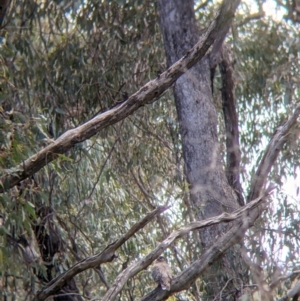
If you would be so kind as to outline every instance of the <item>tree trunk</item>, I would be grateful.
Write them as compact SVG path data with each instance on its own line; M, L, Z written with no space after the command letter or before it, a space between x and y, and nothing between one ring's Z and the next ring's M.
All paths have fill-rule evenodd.
M174 87L175 102L180 126L186 177L190 187L190 199L196 216L199 220L214 216L226 211L230 212L239 206L237 195L228 183L221 157L217 131L218 121L216 109L213 102L211 76L211 66L215 63L210 60L211 56L207 55L200 62L178 79ZM200 34L196 24L194 12L194 1L171 0L167 1L159 0L159 12L168 66L180 59L196 42ZM235 300L241 285L241 278L244 273L243 269L244 265L239 252L231 250L221 260L213 264L203 280L206 285L203 294L203 300ZM210 227L200 232L200 239L203 250L210 246L221 234L227 231L229 226L220 225L214 227Z

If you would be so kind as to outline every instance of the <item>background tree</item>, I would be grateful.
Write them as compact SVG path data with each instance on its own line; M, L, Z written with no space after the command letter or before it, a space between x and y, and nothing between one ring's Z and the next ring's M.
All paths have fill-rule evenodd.
M299 59L298 23L289 10L285 10L286 20L275 20L262 14L269 9L260 2L248 4L242 2L227 36L227 46L218 60L220 43L215 43L211 54L204 57L201 62L177 81L174 87L176 111L171 90L164 93L159 102L154 100L184 71L179 66L156 76L186 53L202 36L204 50L216 40L221 42L233 15L223 20L223 32L213 24L207 29L219 4L209 1L191 3L176 11L183 16L173 20L163 13L163 1L159 7L163 36L159 32L158 6L150 1L48 1L42 2L28 1L23 3L11 2L1 33L5 40L1 47L1 179L1 293L4 300L43 299L44 289L37 296L37 290L57 285L54 300L79 300L88 298L111 300L119 293L120 300L165 298L169 295L158 288L147 295L155 286L145 268L163 251L171 264L175 275L170 294L181 291L176 297L181 300L215 300L260 293L262 299L286 296L292 281L296 280L298 236L296 194L279 189L255 226L244 235L244 243L235 250L231 248L221 261L216 260L235 241L228 239L235 228L243 225L244 218L226 227L214 226L200 232L201 240L196 232L181 236L198 224L176 232L162 245L158 244L173 231L191 222L238 208L243 199L250 201L264 195L262 185L268 178L280 186L296 175L299 152L297 114ZM28 157L54 146L57 152L45 154L45 168L40 169L40 161L30 161L37 169L23 170ZM213 284L208 272L199 278L209 263L214 263L211 272L219 274ZM200 100L196 107L181 103L193 96ZM95 118L59 139L62 133L96 116ZM182 62L192 61L197 52L192 50ZM261 211L256 209L247 214L255 221ZM211 72L219 64L215 71L212 95ZM150 80L155 78L138 93L130 96ZM296 298L296 289L288 294L288 298ZM97 134L85 141L84 134ZM295 7L288 3L280 3L281 7ZM169 1L168 5L180 5L178 1ZM237 83L235 104L233 83ZM67 137L71 137L71 149L67 144ZM163 37L167 54L165 63ZM62 276L72 274L66 282ZM179 29L169 35L167 30ZM184 90L186 82L192 86ZM184 91L189 97L181 98ZM152 102L136 111L139 106ZM231 220L241 216L236 213ZM290 117L289 121L274 133ZM240 134L240 147L237 139ZM14 178L15 182L5 181Z

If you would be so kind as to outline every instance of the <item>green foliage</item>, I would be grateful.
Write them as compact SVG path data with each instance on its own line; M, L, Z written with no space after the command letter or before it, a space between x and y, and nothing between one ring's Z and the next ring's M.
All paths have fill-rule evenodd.
M0 270L9 275L6 290L10 295L16 287L18 295L31 290L37 278L30 278L33 270L24 264L15 247L5 239L7 233L17 239L21 234L31 235L34 227L41 222L36 212L44 205L54 209L54 220L64 244L62 254L56 254L53 260L61 272L80 259L99 252L125 232L145 214L158 205L168 204L173 206L162 218L154 221L137 234L120 249L116 260L102 267L108 283L112 283L125 264L129 264L143 257L174 229L189 222L193 216L189 207L187 186L185 182L177 118L171 90L159 101L141 109L125 120L104 130L90 140L79 144L19 186L0 196L0 212L6 217L1 229ZM134 93L142 84L156 77L157 71L165 69L164 50L155 3L151 1L70 1L14 2L8 15L8 25L2 31L7 41L0 47L0 174L15 172L14 168L67 130L84 122L122 97L122 92ZM299 53L300 43L297 35L299 28L284 21L279 22L265 18L237 27L238 36L228 36L236 59L237 99L240 122L243 169L243 184L246 193L251 175L276 127L291 114L299 97ZM247 243L250 253L258 260L263 249L272 260L262 262L270 276L281 259L280 268L292 269L299 264L295 255L299 243L297 238L298 208L295 200L284 193L278 196L279 201L250 234ZM181 240L168 252L175 274L187 267L196 257L200 249L192 233L186 240ZM292 174L299 159L299 144L291 141L275 166L272 175L273 180L280 185ZM146 270L128 282L121 296L122 300L138 299L154 287ZM95 271L88 270L76 278L80 291L92 298L99 298L106 292ZM198 13L199 23L202 28L213 15L215 4L211 2ZM45 274L43 264L38 268ZM243 12L237 18L243 19Z

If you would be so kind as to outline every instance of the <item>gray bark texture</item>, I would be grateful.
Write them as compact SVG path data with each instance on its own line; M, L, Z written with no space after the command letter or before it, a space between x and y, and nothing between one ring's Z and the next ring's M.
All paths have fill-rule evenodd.
M190 187L190 197L192 206L198 221L207 218L226 212L231 212L239 207L238 197L228 182L221 157L217 132L218 120L217 113L213 101L211 77L211 67L215 67L222 44L230 24L226 28L222 28L215 42L211 55L204 56L201 61L185 73L174 85L174 94L181 134L186 177ZM180 59L196 42L199 37L199 30L196 23L194 12L194 2L190 0L185 1L179 0L159 1L159 12L168 66ZM203 279L207 283L205 295L203 300L235 300L238 294L238 289L243 281L244 265L240 254L232 247L222 259L212 265ZM217 225L200 231L200 243L202 252L212 245L229 227L225 225ZM232 1L230 5L237 5L239 1ZM220 298L221 291L223 292Z

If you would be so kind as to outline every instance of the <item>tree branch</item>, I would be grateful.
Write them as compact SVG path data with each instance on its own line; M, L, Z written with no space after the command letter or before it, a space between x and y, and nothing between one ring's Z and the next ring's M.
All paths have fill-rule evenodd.
M225 212L218 216L213 217L202 221L193 222L188 225L177 230L172 233L161 243L152 251L145 257L129 267L119 274L114 283L106 293L102 299L102 301L112 301L116 297L128 280L134 276L142 270L146 268L166 249L177 239L182 237L193 231L223 222L231 222L240 219L247 220L247 216L249 211L254 208L258 206L262 201L264 197L259 197L251 202L245 206L237 210L230 214ZM179 283L173 290L173 285L171 290L173 293L182 289L186 288L187 284L183 284L185 277L179 276ZM172 294L163 294L164 290L159 290L159 296L169 297ZM144 300L156 300L150 293L150 297ZM203 269L208 265L204 264ZM195 274L194 278L199 276ZM157 300L165 300L163 298ZM198 273L195 270L194 273ZM153 291L157 293L157 290ZM230 247L231 245L227 246Z
M233 214L222 213L229 216L236 214L236 212L243 211L237 218L240 218L236 225L231 228L225 235L220 238L209 248L206 251L201 257L185 270L172 280L171 287L171 291L165 291L158 287L140 300L141 301L162 300L166 300L170 295L188 288L205 270L209 266L217 259L224 254L225 251L239 241L242 237L246 230L252 226L254 221L251 217L250 212L265 200L265 198L268 194L268 191L263 195L252 202L251 208L247 207L247 205L237 210ZM225 221L229 222L228 216ZM110 299L106 300L105 299L102 301L107 301ZM195 223L201 223L200 221Z
M104 296L103 301L113 300L123 287L127 280L135 275L140 271L148 266L168 247L178 238L192 231L222 222L229 222L242 217L232 228L203 254L200 259L196 261L188 268L172 281L171 292L164 291L158 288L140 300L142 301L151 300L164 300L173 293L187 288L205 269L210 264L224 253L228 248L232 246L241 239L247 229L251 227L255 221L261 214L262 208L257 208L260 202L269 192L268 190L264 195L258 197L247 205L237 210L233 214L224 213L220 216L211 218L204 221L195 222L173 233L142 260L126 269L119 275L114 283ZM89 268L93 268L104 262L108 262L114 259L114 254L117 249L136 232L143 227L157 214L168 209L164 207L159 207L146 216L142 221L136 224L124 235L120 239L108 246L101 253L86 259L76 264L69 270L52 281L35 297L34 301L44 300L62 287L66 282L77 274ZM300 105L298 105L294 113L282 126L278 127L266 150L252 183L248 199L255 195L260 193L265 184L269 172L283 146L287 141L290 133L297 123L297 119L300 114Z
M211 3L211 0L205 0L205 1L201 3L195 8L195 12L197 12L202 9L203 9L207 6L210 1Z
M288 140L291 133L294 127L298 124L297 119L300 114L300 105L298 105L292 115L283 125L278 127L275 132L270 142L260 163L255 175L252 180L250 191L248 197L248 201L253 199L257 197L262 189L266 183L267 177L283 146Z
M95 117L84 124L68 131L61 136L54 142L46 147L17 166L6 172L0 179L0 193L6 191L14 186L21 181L37 172L46 165L56 159L59 154L63 154L70 149L76 144L88 139L107 126L114 124L125 118L141 107L159 98L163 92L171 86L178 78L199 61L206 53L209 48L214 42L220 31L231 23L237 6L241 0L224 0L221 7L218 17L211 23L207 30L201 37L196 45L188 51L186 55L155 79L150 81L139 90L122 103Z
M44 300L50 296L54 294L64 286L71 279L76 275L90 268L95 268L103 263L112 261L116 256L115 251L137 232L150 222L156 215L160 214L168 209L170 207L159 207L148 214L140 221L133 226L127 233L122 236L116 241L106 247L103 251L96 255L86 258L72 266L69 270L62 274L57 277L51 281L40 291L37 294L33 300L38 301Z
M243 206L244 202L240 180L240 166L241 156L239 140L238 115L236 109L235 88L233 64L230 47L225 44L222 50L222 60L219 66L221 74L222 80L222 87L221 91L222 97L222 105L224 118L226 139L226 154L227 158L226 163L226 174L229 185L233 188L237 195L239 204Z
M242 21L234 25L237 27L243 26L244 25L253 20L258 20L264 17L265 16L265 12L264 11L260 11L256 13L254 13L252 14L243 19Z

